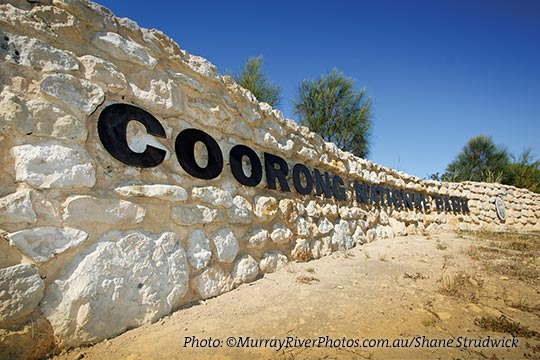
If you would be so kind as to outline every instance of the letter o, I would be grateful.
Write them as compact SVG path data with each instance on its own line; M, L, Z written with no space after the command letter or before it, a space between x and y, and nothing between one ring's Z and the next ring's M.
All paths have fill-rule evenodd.
M262 164L256 153L250 148L244 145L235 145L230 151L229 156L231 171L236 180L243 185L252 187L258 185L262 179ZM251 165L251 175L247 176L244 172L242 164L242 160L245 155L249 158Z
M186 129L179 133L175 141L175 150L177 159L184 170L189 174L197 178L204 179L213 179L219 176L223 167L223 156L218 144L209 134L197 129ZM208 163L206 167L200 167L195 160L195 145L197 142L201 142L206 146L208 153Z
M298 193L304 195L308 195L312 192L313 186L313 179L311 174L308 168L304 165L299 163L293 166L293 184ZM304 174L306 184L304 187L300 178L300 174Z

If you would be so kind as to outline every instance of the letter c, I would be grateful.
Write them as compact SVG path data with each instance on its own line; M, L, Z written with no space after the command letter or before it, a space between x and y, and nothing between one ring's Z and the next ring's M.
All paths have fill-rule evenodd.
M107 106L101 113L98 120L98 135L105 149L116 159L127 165L145 168L154 167L160 164L164 159L166 155L166 151L147 144L145 151L141 153L137 153L130 149L127 140L127 126L130 121L137 121L144 125L149 134L162 138L166 138L166 134L164 129L160 123L153 115L142 109L132 105L119 103Z

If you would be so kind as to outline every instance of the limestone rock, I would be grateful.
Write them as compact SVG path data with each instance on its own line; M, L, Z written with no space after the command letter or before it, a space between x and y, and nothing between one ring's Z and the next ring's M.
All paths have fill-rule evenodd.
M38 270L34 266L26 264L20 264L9 267L0 269L0 322L5 322L15 320L33 312L41 300L43 296L45 285L39 274Z
M82 142L86 140L88 132L85 124L70 111L44 99L39 98L28 101L27 106L31 115L18 123L18 130L26 134L30 134L38 136L50 136L59 139Z
M281 212L283 215L283 219L289 223L294 223L298 217L298 213L296 204L294 200L288 199L282 199L279 203L279 208Z
M68 198L64 203L63 219L66 224L76 225L80 224L99 223L120 225L121 224L134 224L142 222L145 216L146 210L142 207L134 203L123 200L97 198L85 195L76 195Z
M195 230L190 233L188 244L188 250L187 252L190 265L196 270L202 269L207 266L211 258L212 254L209 241L204 231L202 230Z
M116 66L112 63L94 56L92 55L86 55L79 58L84 67L84 74L87 79L100 85L100 86L107 87L112 90L117 91L121 91L127 87L127 82L125 77Z
M314 259L318 259L322 256L321 253L321 252L323 245L322 241L318 240L314 240L310 245L311 252Z
M185 108L185 99L180 87L177 82L165 73L157 73L154 71L142 71L130 76L128 80L131 90L136 98L147 107L162 110L176 110L183 111Z
M153 234L136 231L120 232L114 231L106 234L97 242L86 250L61 272L58 279L48 287L41 309L50 322L61 347L70 347L99 341L116 335L131 327L153 322L171 311L188 291L189 267L184 249L174 233L168 232Z
M395 235L391 226L387 225L380 225L375 228L378 240L379 239L393 238L396 236Z
M334 226L334 233L332 237L332 243L336 249L341 250L346 250L351 248L355 246L355 243L350 232L350 228L348 222L344 220L340 219Z
M366 244L368 241L368 239L366 235L364 235L364 233L361 227L359 226L357 226L352 236L353 241L357 244L361 245L362 244Z
M250 232L247 236L247 245L249 248L253 248L260 249L264 247L268 239L269 235L268 231L264 229L255 229Z
M284 244L289 243L293 236L294 235L292 231L283 224L279 223L276 223L273 227L273 231L271 232L270 237L273 242L277 244Z
M182 187L173 185L161 184L151 184L147 185L131 185L118 187L113 190L121 196L130 197L145 197L156 198L173 202L181 202L187 200L188 196L186 190Z
M403 236L407 235L407 229L405 223L404 223L393 218L389 218L389 224L391 227L393 231L396 236Z
M334 225L326 218L321 218L318 223L318 230L320 234L327 234L333 230L334 229Z
M186 54L183 60L185 61L187 65L197 72L212 78L217 78L219 75L217 68L210 62L202 57L189 54Z
M334 219L337 217L338 213L338 206L334 204L325 204L322 208L322 212L324 216L330 218L330 219Z
M372 228L367 230L366 235L368 242L372 242L376 240L377 240L377 232L375 228Z
M202 300L219 295L232 289L232 276L218 267L212 267L207 269L202 273L194 278L192 281L196 292Z
M40 86L41 91L50 96L63 102L73 106L85 114L90 114L96 109L98 105L102 103L104 99L104 92L99 86L86 80L79 79L69 74L56 74L48 76L41 81Z
M288 262L287 257L277 250L273 250L265 253L260 262L260 269L265 273L271 273L279 270L286 266Z
M34 210L29 190L23 190L8 195L4 197L0 198L0 223L35 223L37 220L37 216Z
M217 257L220 262L225 262L229 263L233 261L236 257L239 251L239 245L236 236L230 228L225 228L219 230L212 235L212 237L217 253Z
M54 141L34 145L22 145L11 148L15 161L15 176L17 181L24 181L32 185L42 188L76 187L74 186L90 187L94 186L96 181L94 168L86 151L81 146L64 144Z
M232 206L228 210L229 224L248 224L252 222L252 214L253 210L251 205L248 200L241 196L237 195L232 201Z
M79 245L88 239L88 234L84 231L72 228L68 228L40 227L41 228L25 229L8 235L11 245L16 247L32 258L35 261L39 263L45 262L71 248Z
M199 205L185 205L183 206L177 206L172 208L171 213L171 217L176 224L183 225L206 224L210 223L214 221L222 220L224 217L223 211L219 209L212 209L205 206Z
M205 187L197 187L192 190L192 195L193 199L201 201L209 204L215 206L222 206L228 208L233 205L233 199L230 193L213 186L209 186Z
M311 222L309 222L306 218L302 217L298 217L296 221L296 226L297 230L296 233L301 236L311 236Z
M277 200L273 197L261 196L257 196L255 199L255 215L260 218L268 220L275 216L277 212L278 208Z
M6 90L5 90L0 93L0 109L3 109L0 112L0 133L8 131L8 129L13 128L17 128L18 130L22 127L19 125L27 122L30 117L29 112L26 105L24 101L15 94Z
M236 262L232 272L233 280L235 285L248 282L255 280L257 276L259 271L259 267L256 261L251 256L247 254L243 256Z
M13 54L8 54L6 60L22 65L32 67L37 70L43 72L71 71L75 71L79 69L78 63L73 56L66 52L52 46L37 39L6 33L0 32L3 38L7 37L9 46L13 50Z
M313 217L317 217L320 215L320 211L318 206L317 206L316 202L312 200L313 201L310 201L306 207L306 212L308 216Z
M116 33L110 32L100 32L95 34L91 41L92 45L103 51L116 59L132 62L143 66L147 68L154 68L157 63L156 59L152 57L146 48Z
M309 261L312 257L312 255L309 243L306 239L301 239L301 238L296 240L296 244L294 248L291 253L292 258L297 261L302 262Z

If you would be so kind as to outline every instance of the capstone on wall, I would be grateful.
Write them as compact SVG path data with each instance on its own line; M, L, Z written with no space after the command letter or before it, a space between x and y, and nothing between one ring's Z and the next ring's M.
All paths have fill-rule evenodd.
M290 120L217 71L206 59L188 54L160 31L143 29L131 20L117 18L108 10L92 2L72 0L0 1L0 172L0 228L0 358L35 358L58 349L96 342L142 324L152 322L191 301L213 297L280 268L291 261L306 261L377 239L418 233L454 230L540 230L540 195L504 185L467 182L458 184L427 181L353 156ZM164 158L155 167L130 166L112 155L97 132L101 113L114 104L128 104L151 114L163 128L164 136L153 136L137 118L127 124L125 139L135 158L149 146L159 149ZM215 140L224 159L220 173L211 179L202 179L186 169L180 162L191 154L203 170L217 155L197 141L187 153L177 153L176 139L185 129L197 129ZM243 185L231 169L231 149L246 145L261 161L261 180L254 186ZM241 157L241 175L252 176L256 169L247 156ZM495 198L505 201L507 219L502 222L496 213ZM285 191L278 173L285 171L276 158L282 159L288 167L285 180L291 191Z

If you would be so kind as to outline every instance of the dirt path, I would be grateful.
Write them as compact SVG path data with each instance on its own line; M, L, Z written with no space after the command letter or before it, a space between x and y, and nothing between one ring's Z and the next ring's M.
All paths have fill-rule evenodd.
M532 273L512 274L492 270L489 254L496 253L497 245L493 242L452 234L443 234L432 237L412 236L378 241L308 263L294 263L277 273L271 274L251 284L246 284L231 292L181 310L156 323L129 331L118 337L87 348L81 348L62 354L55 359L306 359L540 359L540 288L534 272L538 256L532 258ZM237 342L247 339L266 339L289 340L289 345L315 338L315 346L303 344L298 347L228 347L226 341ZM513 338L509 331L520 335L514 348L465 347L465 338L477 340L505 340L507 345L512 346ZM370 347L348 347L356 338L361 346L368 339L388 339L390 346L397 339L413 343L410 348ZM205 343L209 338L216 347L192 347L193 342ZM427 347L436 343L440 346L451 339L453 347ZM507 254L496 259L514 260ZM339 346L345 337L345 346L330 347L331 343ZM316 347L318 341L329 347ZM530 240L538 244L537 235Z

